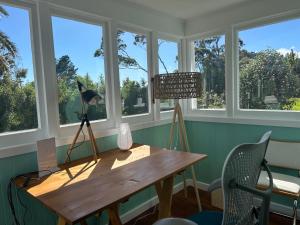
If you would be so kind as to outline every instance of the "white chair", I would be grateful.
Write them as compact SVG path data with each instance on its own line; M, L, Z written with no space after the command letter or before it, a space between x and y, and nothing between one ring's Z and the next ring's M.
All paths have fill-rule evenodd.
M270 140L266 155L266 159L269 165L277 167L298 170L298 176L300 169L300 142L295 142L278 140ZM297 217L297 202L300 195L300 176L297 177L274 172L272 172L274 186L273 191L274 193L290 198L294 200L293 211L293 225L296 225ZM260 175L258 183L258 187L265 188L268 184L268 180L267 176L266 171L262 171Z

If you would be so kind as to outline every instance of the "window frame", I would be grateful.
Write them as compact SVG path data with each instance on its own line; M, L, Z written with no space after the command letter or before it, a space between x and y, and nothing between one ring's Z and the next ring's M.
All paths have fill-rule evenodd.
M167 41L177 43L178 52L177 50L178 58L178 71L181 72L183 71L183 59L182 52L184 51L183 46L183 38L181 37L175 36L168 34L158 32L156 38L155 37L156 50L154 56L155 57L156 57L155 61L157 66L156 66L155 74L159 74L159 68L158 53L159 55L158 40L161 39ZM160 120L164 120L172 118L174 110L161 111L160 108L160 100L158 99L154 101L156 102L155 106L159 109L156 110L158 111L160 115L159 116ZM177 100L175 100L175 105Z
M187 37L186 39L187 41L187 46L186 48L188 60L187 58L187 70L192 71L194 71L194 61L195 63L194 54L194 47L193 42L196 40L201 40L209 38L213 36L224 36L225 42L225 70L224 68L225 74L224 73L225 79L225 90L224 90L226 105L225 103L225 108L221 109L199 109L194 107L194 101L196 100L190 99L186 99L187 105L187 112L188 116L194 116L213 117L217 117L224 118L228 116L229 109L232 107L230 100L228 103L228 96L229 98L228 89L228 84L229 84L228 80L230 76L227 74L229 74L227 70L228 68L228 55L227 41L228 33L226 28L222 29L206 32L199 34Z
M298 122L300 127L299 119L300 111L284 110L275 110L253 109L241 109L239 104L240 98L240 93L239 54L238 44L239 32L245 30L249 29L253 29L265 26L277 24L282 22L286 22L290 20L296 19L300 19L300 12L288 12L277 15L274 15L269 17L257 19L236 24L232 26L232 45L234 46L232 54L233 72L234 85L236 90L233 94L235 103L234 108L234 113L235 117L241 119L245 119L277 121L282 121L283 126L290 123L292 121Z
M107 117L106 119L95 120L90 122L93 128L94 134L103 132L103 128L104 129L114 128L114 116L112 108L112 94L111 83L112 81L111 76L112 72L110 65L110 58L109 33L109 29L108 20L100 16L72 9L57 7L54 5L50 5L50 13L51 35L50 33L52 43L51 44L53 48L53 56L52 65L54 69L53 79L55 79L55 104L52 104L55 109L56 113L56 125L57 135L62 139L68 139L73 136L76 129L81 122L60 125L59 110L57 90L57 81L55 65L55 51L53 31L52 17L56 17L73 21L80 22L88 24L97 26L101 26L102 30L104 47L104 68L105 78L106 96L105 101ZM84 131L87 135L87 129L84 126Z
M152 62L153 62L152 55L152 51L151 51L153 43L152 42L152 38L153 36L151 31L147 29L142 28L138 26L131 25L121 22L117 22L115 25L114 32L113 32L115 36L113 40L114 40L115 58L116 60L118 53L116 36L119 29L126 32L138 34L146 36L147 42L147 50L146 54L147 58L147 65L148 73L147 71L148 85L148 113L139 114L131 115L126 116L122 115L121 96L121 91L119 67L118 62L115 60L115 76L117 76L118 85L115 81L115 86L119 89L118 94L118 96L114 96L120 100L116 101L118 105L116 107L120 110L115 117L120 118L120 122L126 122L132 124L140 124L152 121L154 120L154 106L152 103L152 87L151 78L153 73Z
M45 102L43 101L45 97L42 71L41 62L41 53L39 47L40 46L38 24L37 6L33 3L21 1L16 1L12 2L7 0L1 0L0 3L8 6L22 9L27 10L29 18L30 39L31 47L31 52L33 71L34 81L35 85L36 105L38 124L37 128L15 131L11 131L0 133L0 151L5 148L9 146L21 146L25 144L30 144L40 139L45 136L46 131L47 127L47 120L45 114Z

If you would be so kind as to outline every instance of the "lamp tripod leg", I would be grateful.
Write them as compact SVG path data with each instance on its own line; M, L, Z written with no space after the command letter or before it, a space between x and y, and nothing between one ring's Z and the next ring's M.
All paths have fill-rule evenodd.
M87 128L88 132L92 147L94 156L94 161L97 162L97 153L98 151L94 135L93 136L93 132L89 123L87 123Z
M74 138L72 143L69 147L67 153L66 160L65 158L65 163L71 161L70 156L74 147L74 145L75 145L81 131L84 124L84 122L82 122Z

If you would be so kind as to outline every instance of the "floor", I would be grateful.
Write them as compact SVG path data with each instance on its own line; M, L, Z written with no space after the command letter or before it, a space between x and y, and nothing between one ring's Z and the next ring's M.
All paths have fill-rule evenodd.
M172 212L172 216L177 217L187 217L197 212L197 205L193 191L194 190L189 186L188 193L188 198L185 198L183 191L181 191L173 196ZM136 218L135 218L124 225L152 225L156 221L157 217L157 210L153 207ZM289 218L275 214L271 213L270 216L270 225L283 225L288 224L286 225L292 224L292 220ZM210 195L206 192L200 190L200 195L202 206L204 210L219 210L211 205L210 202ZM300 221L296 224L300 225Z

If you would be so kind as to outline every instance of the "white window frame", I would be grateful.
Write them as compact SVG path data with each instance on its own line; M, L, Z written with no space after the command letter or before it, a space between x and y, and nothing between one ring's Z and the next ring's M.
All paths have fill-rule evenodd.
M272 16L266 18L262 18L241 23L237 24L232 27L233 32L232 43L234 47L232 57L233 63L234 85L236 89L234 93L234 102L235 100L234 109L234 114L236 118L241 119L245 119L265 121L274 121L274 124L279 124L283 126L291 126L290 122L294 121L293 127L294 126L300 127L299 117L300 115L300 111L280 110L271 110L249 109L240 109L239 106L240 89L239 80L239 60L238 37L238 32L249 29L275 24L282 22L288 21L294 19L300 19L300 11L293 12L295 11Z
M81 22L102 27L102 31L104 44L104 68L105 74L106 96L105 102L106 106L107 118L93 121L90 121L91 125L92 125L95 136L99 133L103 133L103 129L108 129L114 127L114 116L112 108L112 91L111 85L112 81L111 76L110 56L109 35L109 29L108 20L102 17L95 15L72 9L67 8L57 7L51 4L50 12L51 32L47 35L51 36L53 49L53 62L49 62L53 65L54 70L53 79L55 79L55 93L57 93L57 81L55 67L54 40L52 25L52 17L56 17L71 20L77 22ZM60 125L59 115L58 98L57 94L55 94L55 104L51 104L55 108L56 114L56 120L55 124L57 124L57 136L61 139L65 139L67 143L74 135L78 126L80 122L62 125ZM87 131L84 127L84 131L87 135Z
M117 84L115 81L115 93L118 93L119 96L114 96L120 100L116 101L118 110L115 116L121 118L121 122L127 122L131 124L140 124L152 121L154 120L154 107L152 103L152 87L151 78L153 73L152 60L153 62L152 55L152 51L151 51L153 43L152 42L152 33L150 30L144 29L140 27L119 22L115 26L114 32L113 32L115 36L113 46L114 44L115 58L117 59L117 55L118 53L116 35L118 30L121 30L127 32L138 34L145 35L147 40L147 64L148 74L147 72L148 80L148 113L139 114L126 116L122 115L120 85L119 66L117 61L115 63L115 72L114 76L119 77L115 80L119 82ZM120 91L116 91L117 87Z
M5 148L9 146L22 146L27 144L31 144L35 142L45 136L47 124L45 114L45 104L44 99L45 97L43 89L43 80L41 64L41 53L39 47L39 40L38 21L37 8L35 4L28 2L21 1L17 1L1 0L1 3L13 7L24 9L28 11L29 17L31 44L32 53L33 71L35 85L36 105L38 121L38 127L33 129L15 131L0 133L0 151Z
M178 71L181 72L183 71L183 61L182 52L184 51L182 43L183 39L182 37L175 36L168 34L162 33L158 33L156 38L155 39L156 45L155 52L154 56L156 57L155 61L157 66L156 67L155 74L158 74L159 72L159 65L158 56L159 52L158 45L158 40L160 39L172 42L177 43L178 53L177 51L178 57ZM174 110L162 111L160 111L160 101L161 100L157 99L155 101L155 106L158 107L159 118L160 120L164 120L172 118ZM176 105L176 101L175 99L175 103Z
M194 47L193 42L196 40L201 40L209 38L213 36L220 36L224 35L225 39L225 75L224 73L225 79L225 89L224 91L226 104L224 109L200 109L193 107L194 102L192 102L196 100L190 99L188 99L187 102L188 107L187 108L187 112L188 116L193 116L214 117L219 117L224 118L228 116L228 112L231 107L231 101L228 102L228 96L229 98L228 91L228 83L230 75L227 70L228 65L227 48L227 34L226 29L222 29L220 30L207 32L200 34L187 37L187 45L186 50L188 59L187 60L188 64L187 65L187 70L192 71L194 71Z

